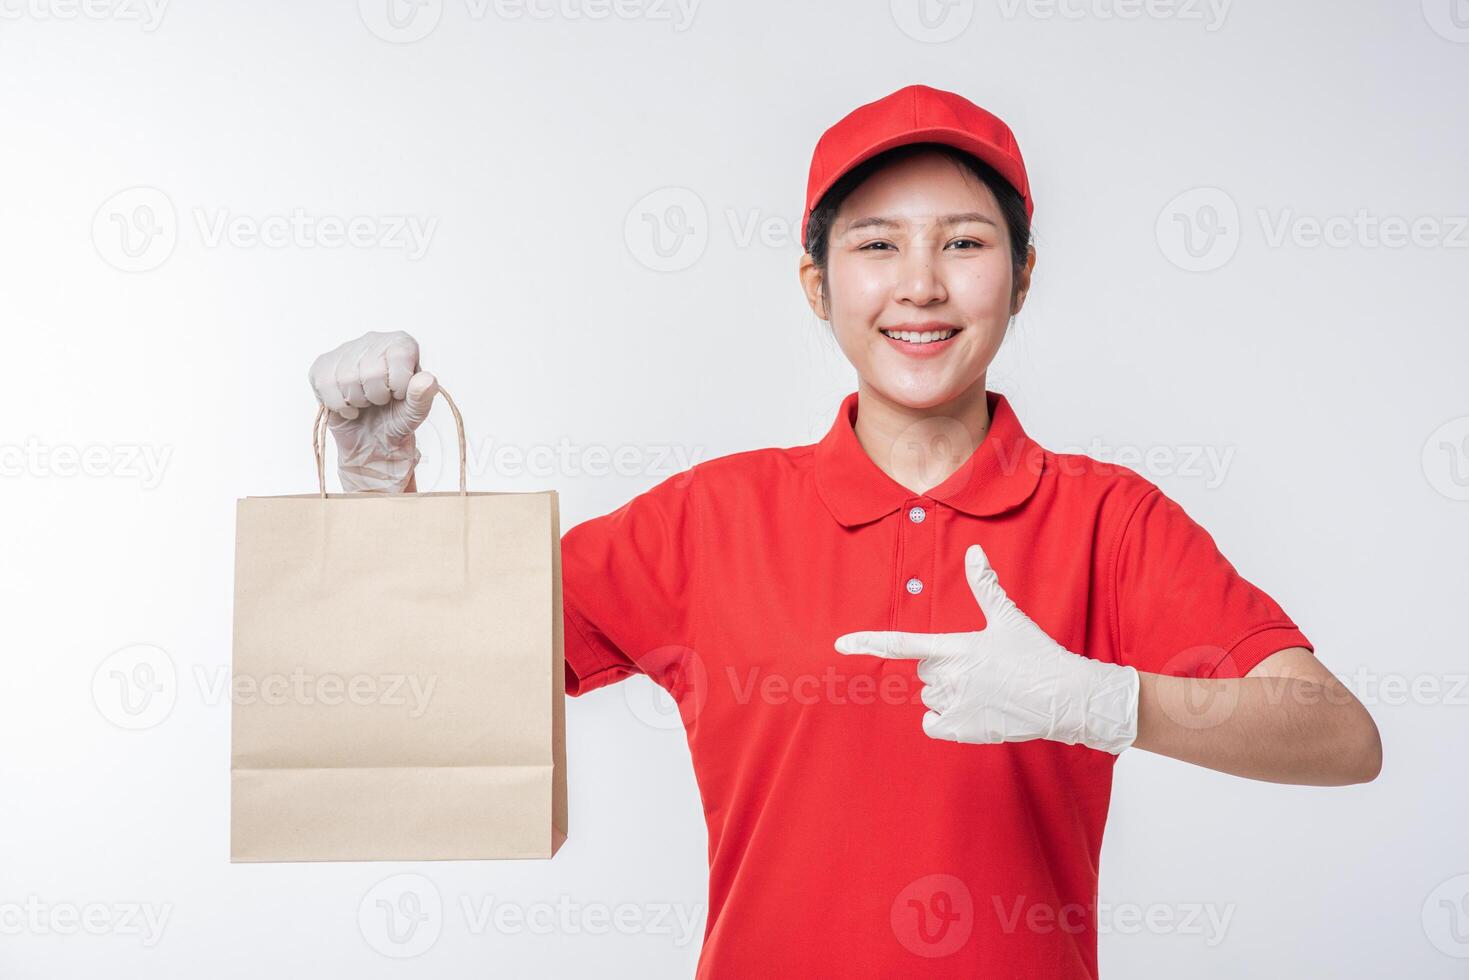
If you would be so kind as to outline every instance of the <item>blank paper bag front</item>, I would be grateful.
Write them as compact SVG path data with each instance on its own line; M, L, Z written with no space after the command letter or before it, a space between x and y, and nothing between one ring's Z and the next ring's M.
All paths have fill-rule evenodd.
M549 858L567 836L558 510L556 493L460 493L246 496L238 501L232 707L231 856L233 861L288 861Z

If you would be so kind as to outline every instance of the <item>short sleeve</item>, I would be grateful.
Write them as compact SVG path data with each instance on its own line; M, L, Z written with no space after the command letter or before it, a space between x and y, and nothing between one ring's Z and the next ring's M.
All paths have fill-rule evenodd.
M1153 486L1133 506L1120 534L1114 566L1113 610L1119 661L1143 672L1194 677L1242 677L1272 653L1291 647L1315 648L1271 596L1241 575L1220 551L1211 535L1188 515L1181 506Z
M582 522L564 533L561 543L566 693L574 697L637 673L647 673L662 684L662 670L691 644L689 614L694 590L693 561L697 519L693 498L694 471L686 470L662 481L609 514Z

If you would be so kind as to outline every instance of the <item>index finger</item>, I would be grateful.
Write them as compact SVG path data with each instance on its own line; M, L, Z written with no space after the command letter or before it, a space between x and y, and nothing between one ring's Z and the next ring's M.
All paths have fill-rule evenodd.
M394 400L404 400L409 382L419 368L419 352L417 343L410 338L393 340L386 348L384 354L387 367L387 384Z
M835 649L839 652L849 654L867 654L891 659L904 658L923 658L933 656L937 651L942 634L900 632L896 631L859 631L838 636L835 642Z

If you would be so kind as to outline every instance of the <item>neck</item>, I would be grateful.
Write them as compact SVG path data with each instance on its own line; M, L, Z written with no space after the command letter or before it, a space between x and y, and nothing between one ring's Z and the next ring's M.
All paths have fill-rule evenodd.
M857 417L853 427L858 442L875 464L900 485L919 495L940 484L964 463L983 440L990 426L985 379L983 374L972 386L951 400L925 408L913 408L890 400L863 381L859 380Z

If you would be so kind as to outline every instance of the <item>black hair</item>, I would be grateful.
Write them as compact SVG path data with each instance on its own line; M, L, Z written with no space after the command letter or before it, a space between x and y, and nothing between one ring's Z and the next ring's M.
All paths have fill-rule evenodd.
M981 180L993 193L1009 233L1012 264L1012 304L1018 291L1019 279L1026 263L1031 240L1031 225L1022 196L997 170L974 155L947 144L924 142L904 145L883 152L861 163L844 174L818 201L807 221L804 248L822 274L822 296L830 309L827 270L830 232L836 215L845 198L868 177L883 167L925 151L937 151L966 168Z

